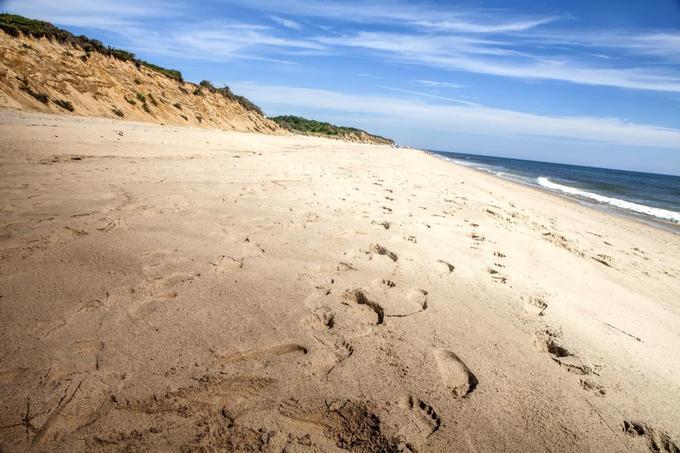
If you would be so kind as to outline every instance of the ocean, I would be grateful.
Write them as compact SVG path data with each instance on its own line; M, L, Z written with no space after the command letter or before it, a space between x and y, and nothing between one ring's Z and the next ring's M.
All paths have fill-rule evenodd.
M467 166L491 173L497 176L553 192L576 200L581 203L616 213L629 216L660 226L670 227L676 232L680 227L680 176L674 176L562 164L438 151L430 151L433 155Z

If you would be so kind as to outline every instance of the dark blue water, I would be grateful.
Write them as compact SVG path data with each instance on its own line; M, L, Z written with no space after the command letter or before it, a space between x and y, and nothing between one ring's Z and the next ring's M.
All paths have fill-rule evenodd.
M680 176L673 176L552 163L515 159L432 151L436 155L458 163L492 173L498 176L545 189L577 200L588 204L592 204L645 220L680 226Z

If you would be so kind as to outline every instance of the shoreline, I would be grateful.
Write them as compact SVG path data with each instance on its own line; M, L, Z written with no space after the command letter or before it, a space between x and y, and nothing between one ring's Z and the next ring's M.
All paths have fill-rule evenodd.
M680 236L468 167L446 163L427 152L290 135L282 136L0 110L0 195L4 201L0 223L0 357L0 389L5 409L0 416L0 446L7 449L184 451L202 449L326 452L413 451L592 451L647 452L655 438L679 446L680 362L668 359L680 350L678 288L680 277Z
M535 189L542 192L557 196L563 199L569 200L580 206L585 207L620 218L624 218L671 233L680 234L680 224L664 220L651 215L639 213L629 210L580 198L544 187L537 183L531 183L510 177L503 177L489 170L484 170L470 165L466 165L449 158L442 156L443 160L456 165L474 170L484 174L523 186ZM435 156L442 155L437 152L426 150L421 151Z

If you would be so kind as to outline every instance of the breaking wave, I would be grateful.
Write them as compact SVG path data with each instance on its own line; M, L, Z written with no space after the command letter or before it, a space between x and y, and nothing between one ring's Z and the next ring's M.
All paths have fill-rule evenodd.
M639 204L586 191L581 190L577 188L552 182L549 178L540 175L536 180L539 185L546 188L562 192L567 194L574 195L589 199L594 200L600 203L606 204L627 210L648 215L667 221L680 224L680 213L672 211Z

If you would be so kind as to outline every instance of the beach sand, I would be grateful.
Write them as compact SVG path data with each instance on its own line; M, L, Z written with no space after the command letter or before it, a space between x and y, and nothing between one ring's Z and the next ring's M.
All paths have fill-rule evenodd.
M262 451L478 451L676 451L680 433L680 235L585 207L563 198L444 161L420 151L296 136L276 136L2 110L0 114L0 273L0 446L3 451L181 450Z

